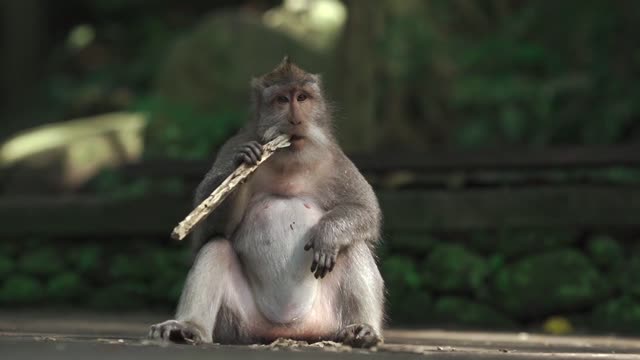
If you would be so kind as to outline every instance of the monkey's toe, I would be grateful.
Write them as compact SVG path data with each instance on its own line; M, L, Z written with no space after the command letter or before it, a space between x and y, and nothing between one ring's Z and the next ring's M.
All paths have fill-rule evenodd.
M149 333L149 338L157 340L168 341L176 343L188 343L197 344L203 342L203 338L200 330L195 326L189 323L173 320L169 320L162 323L151 325Z
M357 348L369 348L374 346L381 342L381 339L372 327L367 324L353 324L347 326L338 333L337 341L341 342L346 345Z

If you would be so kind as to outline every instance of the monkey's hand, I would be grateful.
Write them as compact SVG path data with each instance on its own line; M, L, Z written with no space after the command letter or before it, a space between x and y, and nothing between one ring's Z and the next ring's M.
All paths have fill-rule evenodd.
M326 237L320 237L317 231L312 231L310 239L306 244L304 248L307 251L313 248L313 261L311 267L311 272L314 272L315 279L325 277L328 273L332 271L336 263L339 247L339 246Z
M236 153L235 158L236 164L245 163L249 165L255 165L261 160L263 152L262 146L259 142L255 141L250 141L241 145L240 145Z
M185 343L198 344L204 342L204 338L201 330L198 326L187 321L169 320L158 324L152 325L149 332L149 338L154 339L179 343Z

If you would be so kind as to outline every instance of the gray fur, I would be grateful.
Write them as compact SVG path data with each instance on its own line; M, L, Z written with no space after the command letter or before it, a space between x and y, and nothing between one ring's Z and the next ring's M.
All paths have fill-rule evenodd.
M303 116L306 141L301 151L282 149L265 163L210 216L196 230L192 238L197 257L187 279L175 319L152 327L151 336L166 339L170 331L196 333L202 342L247 343L253 341L267 341L279 331L290 329L293 338L320 340L348 340L366 332L375 339L380 338L383 324L384 284L376 264L374 253L380 238L382 215L374 191L351 161L342 152L332 132L331 118L318 83L308 81L319 77L306 73L288 62L269 74L252 81L256 116L221 148L211 169L197 188L194 203L199 205L240 163L238 156L243 146L251 141L263 142L276 133L290 133L298 130L289 119L293 116ZM271 105L268 99L289 88L293 91L305 91L310 99L291 114L286 107ZM316 319L315 328L324 329L320 336L305 328L296 329L298 321L304 322L307 304L314 304L312 308L322 314L322 306L331 306L331 317ZM310 269L313 258L321 259L314 277ZM309 251L302 250L306 243Z

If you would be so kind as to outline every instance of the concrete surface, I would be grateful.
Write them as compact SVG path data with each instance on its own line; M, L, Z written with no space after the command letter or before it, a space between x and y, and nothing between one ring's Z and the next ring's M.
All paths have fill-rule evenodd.
M367 357L374 359L506 359L640 359L640 339L608 336L553 336L523 333L469 332L432 330L412 330L392 329L385 331L385 343L372 351L352 349L329 342L309 345L297 342L283 341L269 345L249 346L231 346L211 345L201 346L166 344L148 341L145 337L148 325L166 319L167 315L147 314L112 315L104 314L86 314L75 312L48 313L28 311L15 312L0 312L0 359L142 359L299 359L318 359L335 358L354 359Z

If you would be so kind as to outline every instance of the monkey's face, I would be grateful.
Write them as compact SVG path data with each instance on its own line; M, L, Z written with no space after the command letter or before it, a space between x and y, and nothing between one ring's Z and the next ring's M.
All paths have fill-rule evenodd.
M274 137L281 133L291 135L292 150L301 150L307 146L320 145L326 143L327 109L318 84L311 81L307 82L276 85L263 89L258 124L258 133L267 139Z
M256 128L257 134L264 142L269 141L280 134L290 135L292 144L290 150L300 156L313 153L320 154L322 149L331 143L330 118L329 112L322 93L319 76L302 70L285 57L281 64L272 71L252 81L253 97L256 115Z

